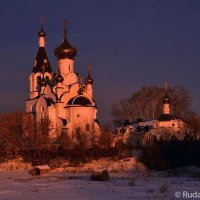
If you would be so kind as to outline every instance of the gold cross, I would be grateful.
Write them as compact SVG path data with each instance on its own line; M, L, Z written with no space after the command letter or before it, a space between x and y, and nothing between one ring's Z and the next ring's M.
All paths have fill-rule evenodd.
M168 81L166 79L164 82L164 87L166 93L168 89Z
M64 30L67 30L67 25L68 21L65 19L63 20L64 26Z
M87 67L88 69L88 73L90 73L91 67L91 65L89 63Z
M82 88L82 77L78 78L80 79L80 84Z
M40 23L43 27L44 23L44 17L40 17Z

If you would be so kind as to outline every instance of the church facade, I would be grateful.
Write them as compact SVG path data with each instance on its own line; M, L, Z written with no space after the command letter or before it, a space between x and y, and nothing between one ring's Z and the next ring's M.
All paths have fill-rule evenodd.
M53 124L54 127L60 129L64 128L70 130L68 131L73 131L74 128L86 125L91 125L97 127L99 127L97 119L97 107L95 102L93 98L93 80L90 74L90 69L88 66L88 75L84 82L78 78L78 75L75 71L74 62L75 64L75 58L77 54L77 49L70 44L67 37L67 30L65 25L64 32L64 39L62 43L55 49L54 53L57 59L57 72L55 73L53 72L47 55L45 49L45 38L46 34L43 27L43 24L41 24L41 28L38 33L39 39L39 47L32 70L29 77L29 99L26 100L26 113L29 113L35 116L37 120L40 120L41 118L48 117Z

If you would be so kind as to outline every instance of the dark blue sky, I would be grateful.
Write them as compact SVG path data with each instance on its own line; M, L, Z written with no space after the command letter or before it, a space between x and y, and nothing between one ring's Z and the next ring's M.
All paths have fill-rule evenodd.
M192 0L183 1L185 0L162 1L158 0L124 1L108 1L104 0L94 1L81 0L71 1L64 0L56 1L0 1L0 37L0 89L1 93L0 104L0 112L5 112L17 110L25 110L25 101L28 97L28 76L31 71L38 48L38 40L37 33L39 29L39 19L42 15L45 19L45 31L47 32L46 43L46 50L53 69L56 70L56 59L53 53L54 49L63 40L63 18L68 19L68 36L70 43L78 49L78 54L75 61L75 70L84 77L86 76L86 66L89 62L92 67L92 75L94 79L95 97L99 110L98 115L101 121L109 120L112 104L122 98L127 97L142 86L149 84L157 84L162 85L163 80L167 79L170 85L182 85L191 92L193 99L193 109L200 113L200 1Z

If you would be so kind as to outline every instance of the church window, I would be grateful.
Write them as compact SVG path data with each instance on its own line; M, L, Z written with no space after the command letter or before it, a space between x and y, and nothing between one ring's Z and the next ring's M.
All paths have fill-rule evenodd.
M47 82L49 81L49 77L47 75L45 78Z
M80 114L77 114L77 118L81 117L80 116Z
M41 77L39 75L37 78L37 83L39 84L41 80Z

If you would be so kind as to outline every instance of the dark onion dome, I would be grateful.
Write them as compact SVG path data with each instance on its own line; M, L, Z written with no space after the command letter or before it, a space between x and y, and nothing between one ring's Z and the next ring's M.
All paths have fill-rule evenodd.
M67 36L67 31L65 27L64 32L64 39L63 43L56 48L54 52L54 53L58 60L59 59L63 59L65 58L74 59L74 58L77 54L77 49L71 45L68 41Z
M45 37L46 35L46 34L43 29L43 25L41 23L41 28L39 32L38 31L38 36L41 37Z
M88 73L88 75L85 81L85 84L93 84L93 80L91 76L90 77L90 73Z
M44 87L47 85L47 81L45 80L44 75L41 80L40 85L41 87L45 86Z
M56 76L56 82L58 83L62 83L64 79L59 70L58 73Z
M79 105L86 106L90 105L91 107L91 103L89 99L83 96L77 96L75 97L74 97L68 101L67 105Z
M165 104L169 104L170 103L170 99L168 95L165 95L162 100L163 103Z

